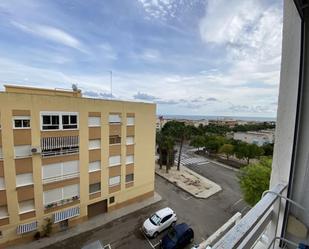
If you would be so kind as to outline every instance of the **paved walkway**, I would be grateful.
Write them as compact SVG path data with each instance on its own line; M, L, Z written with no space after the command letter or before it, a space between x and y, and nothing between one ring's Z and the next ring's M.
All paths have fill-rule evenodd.
M164 165L160 171L159 166L160 165L156 165L156 174L157 174L166 179L170 182L176 185L180 188L197 198L201 198L205 199L209 197L222 190L220 186L214 182L198 174L184 166L180 166L180 171L178 171L176 166L172 167L169 171L169 173L166 173L166 169Z
M148 206L158 202L162 199L160 195L155 192L155 196L141 202L132 204L120 209L114 211L110 213L99 215L65 231L54 234L50 237L41 239L37 241L34 241L27 244L23 244L15 246L11 246L6 249L40 249L51 245L69 238L80 234L100 227L108 223L121 217L134 212Z

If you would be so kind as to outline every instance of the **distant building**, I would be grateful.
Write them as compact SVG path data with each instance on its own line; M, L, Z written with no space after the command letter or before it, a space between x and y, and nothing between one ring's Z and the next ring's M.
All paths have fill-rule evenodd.
M254 132L256 131L242 132L235 132L233 136L233 137L235 140L239 140L250 144L255 144L259 146L263 146L265 144L273 143L274 141L274 130L262 130L264 131L260 131Z

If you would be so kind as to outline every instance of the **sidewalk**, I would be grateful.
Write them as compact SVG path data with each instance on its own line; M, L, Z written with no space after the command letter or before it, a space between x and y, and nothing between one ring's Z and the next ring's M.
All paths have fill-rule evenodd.
M69 238L80 234L100 227L114 220L153 204L158 202L162 199L160 195L155 192L154 196L148 199L141 202L132 204L114 211L110 213L106 213L101 215L99 215L65 231L56 233L51 236L47 238L43 238L37 241L29 242L31 243L11 246L6 249L38 249L46 247Z
M164 178L170 182L176 185L180 188L197 198L201 198L206 199L213 195L222 190L222 188L217 184L198 174L184 166L180 166L180 171L177 170L176 165L170 169L168 174L166 174L166 169L164 165L160 171L159 167L156 163L156 174Z

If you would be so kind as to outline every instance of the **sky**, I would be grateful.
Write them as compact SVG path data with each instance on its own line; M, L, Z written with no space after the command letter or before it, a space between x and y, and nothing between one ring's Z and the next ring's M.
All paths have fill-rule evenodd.
M279 0L129 0L115 0L111 1L91 0L0 0L0 90L6 84L24 85L36 87L59 88L71 89L72 84L76 84L83 92L84 96L95 98L108 98L157 103L157 114L276 117L278 91L280 75L283 1ZM113 83L111 96L110 80L111 70Z

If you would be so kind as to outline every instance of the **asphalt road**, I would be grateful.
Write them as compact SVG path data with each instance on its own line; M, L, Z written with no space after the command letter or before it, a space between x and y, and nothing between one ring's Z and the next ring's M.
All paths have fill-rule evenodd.
M191 196L177 187L156 175L156 182L155 186L156 190L162 197L162 201L109 223L100 228L63 241L56 243L52 246L46 247L49 249L58 249L62 248L71 249L80 248L84 245L96 240L100 240L105 244L110 243L112 248L119 248L123 249L132 248L136 248L140 249L145 248L153 249L139 229L146 218L158 209L168 206L177 212L178 219L178 223L185 222L191 226L195 233L195 243L199 243L213 233L238 211L242 211L246 206L241 199L241 195L235 171L223 167L207 161L205 164L190 166L191 169L199 173L222 186L222 191L207 199L196 199ZM159 240L151 240L151 244L156 244Z

